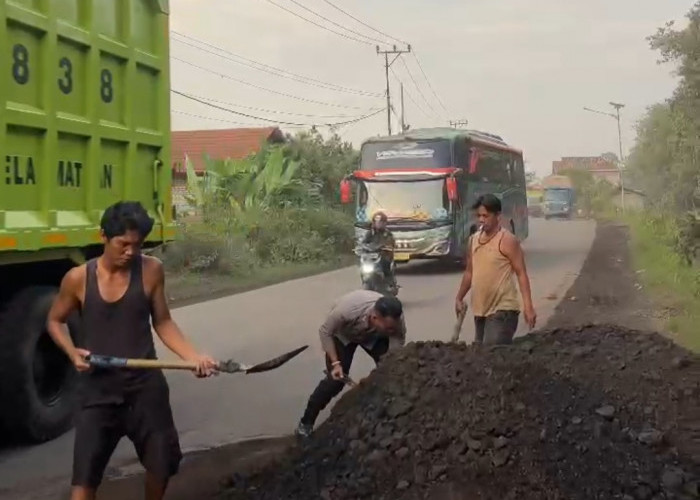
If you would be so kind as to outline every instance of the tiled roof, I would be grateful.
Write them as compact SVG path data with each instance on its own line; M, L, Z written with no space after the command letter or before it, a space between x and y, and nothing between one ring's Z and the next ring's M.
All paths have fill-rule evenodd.
M241 159L251 154L259 151L264 141L278 142L284 140L284 135L278 127L266 127L264 128L246 128L175 131L171 132L171 141L173 172L181 174L185 172L185 155L189 157L193 164L196 172L201 173L204 169L203 155L205 154L215 159L224 159L228 158Z
M562 157L562 159L558 161L553 161L552 166L552 173L557 174L565 170L575 168L593 171L617 171L617 167L616 164L602 157L598 156L596 157Z

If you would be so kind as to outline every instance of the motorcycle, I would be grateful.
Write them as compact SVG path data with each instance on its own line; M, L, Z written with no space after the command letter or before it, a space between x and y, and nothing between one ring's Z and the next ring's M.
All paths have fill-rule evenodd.
M360 273L363 289L376 291L385 295L397 296L399 286L391 280L391 276L385 276L382 268L380 251L385 250L383 247L378 249L365 245L360 245L354 249L354 253L359 257ZM395 265L392 261L392 273L395 273Z

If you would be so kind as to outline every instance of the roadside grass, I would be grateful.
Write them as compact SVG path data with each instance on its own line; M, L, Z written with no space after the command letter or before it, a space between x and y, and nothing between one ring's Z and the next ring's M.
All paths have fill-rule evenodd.
M153 253L163 261L167 275L167 292L170 303L176 306L243 292L293 279L319 274L352 264L355 256L351 252L354 242L354 230L351 218L343 212L326 207L306 208L283 208L232 213L223 209L214 210L205 218L195 218L182 221L177 240Z
M632 258L635 269L639 272L641 281L650 293L650 297L655 304L666 313L666 326L678 343L696 352L700 352L700 334L697 329L700 324L700 269L686 265L674 249L674 237L677 229L665 219L651 219L648 214L630 214L623 218L630 228Z
M166 285L168 299L172 307L179 307L194 303L249 291L296 279L308 277L349 266L354 263L354 255L343 255L334 260L318 263L288 263L259 268L247 275L235 277L222 274L205 274L185 271L168 273Z

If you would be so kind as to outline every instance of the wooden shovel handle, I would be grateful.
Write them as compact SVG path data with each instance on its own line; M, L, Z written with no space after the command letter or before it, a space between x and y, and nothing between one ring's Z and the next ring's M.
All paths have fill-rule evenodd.
M198 364L182 361L166 361L143 359L129 359L126 364L126 367L138 369L171 369L192 370L196 370Z
M465 303L465 306L462 311L458 316L454 327L453 334L451 338L451 342L458 342L461 332L462 325L464 321L468 308Z
M86 360L92 365L97 367L110 368L145 369L169 369L192 370L196 370L197 366L196 363L181 361L167 361L147 359L122 358L109 356L97 355L89 355Z

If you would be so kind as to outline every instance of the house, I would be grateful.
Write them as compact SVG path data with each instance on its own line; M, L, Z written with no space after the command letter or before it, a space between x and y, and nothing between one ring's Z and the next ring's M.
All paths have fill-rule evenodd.
M172 131L171 136L171 151L173 179L172 184L173 204L177 213L187 211L189 207L185 197L187 190L186 157L190 159L196 174L202 176L205 170L204 154L214 159L242 159L261 150L264 143L281 143L286 141L284 133L277 127L257 128L220 129L200 130Z
M264 143L281 143L286 140L282 131L277 127L257 128L221 129L201 130L173 131L171 135L171 155L174 175L186 175L185 164L185 157L188 156L192 162L196 172L201 175L204 171L204 154L214 159L242 159L253 153L258 152Z
M605 180L617 187L620 183L620 172L615 159L604 156L598 156L594 157L562 157L561 160L553 161L552 166L552 174L558 175L570 169L588 170L597 179Z

